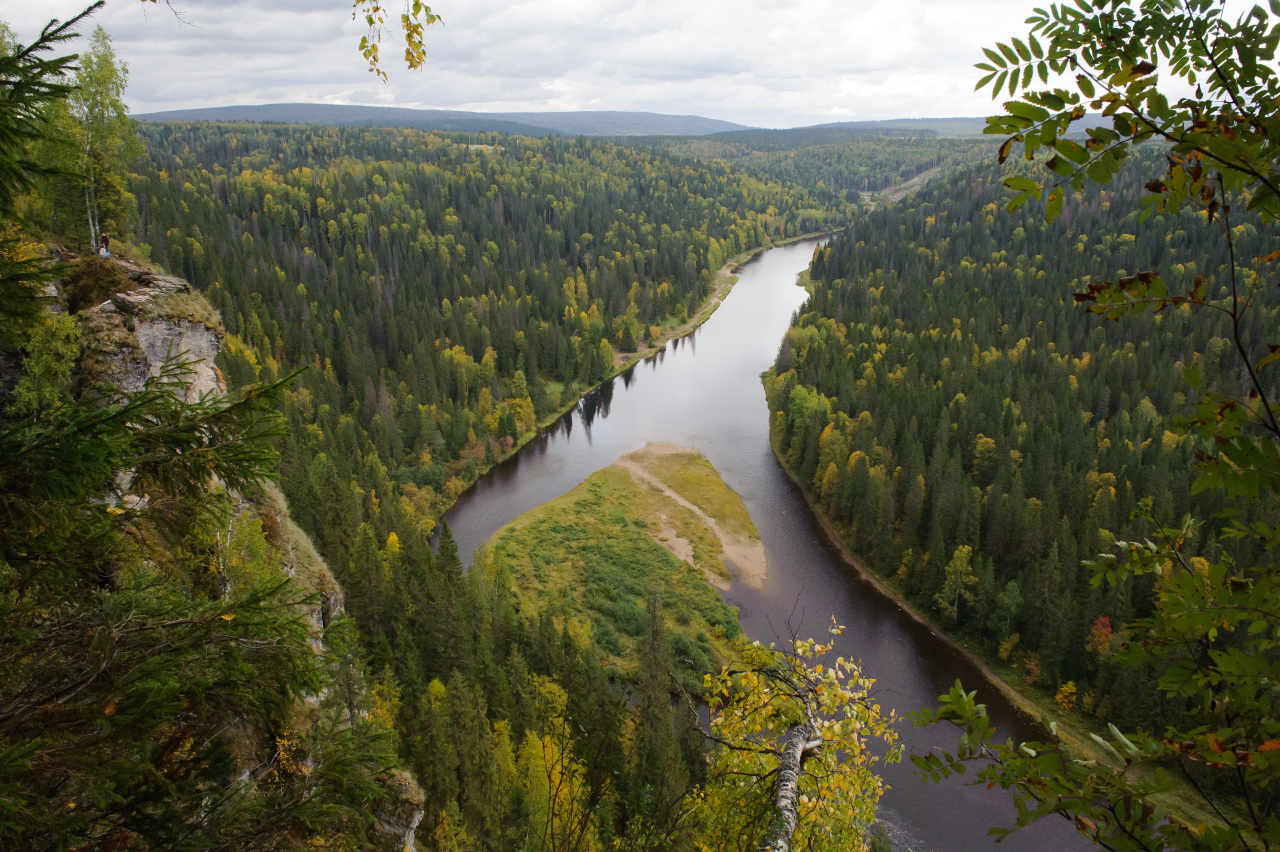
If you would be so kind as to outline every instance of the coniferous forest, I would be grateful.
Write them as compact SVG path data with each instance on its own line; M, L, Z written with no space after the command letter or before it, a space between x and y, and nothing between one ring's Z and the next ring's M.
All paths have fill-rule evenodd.
M1147 575L1110 588L1091 585L1092 571L1080 564L1122 541L1145 537L1151 524L1142 506L1169 525L1190 513L1210 524L1186 554L1203 562L1220 556L1219 532L1231 523L1215 516L1234 507L1242 524L1274 520L1263 504L1192 491L1197 440L1174 426L1189 404L1184 370L1195 371L1202 390L1236 391L1243 377L1228 318L1194 317L1189 304L1116 323L1081 309L1074 296L1095 281L1161 267L1172 289L1189 289L1203 276L1211 299L1228 300L1227 253L1198 210L1160 214L1139 225L1138 198L1159 154L1140 150L1107 189L1069 204L1051 225L1032 207L1007 215L1004 179L1020 172L992 164L971 166L935 180L902 204L874 211L815 252L810 269L812 293L783 342L766 384L778 454L854 551L924 613L1019 670L1021 679L1106 722L1159 729L1180 711L1161 700L1153 684L1162 672L1115 664L1121 626L1151 615L1156 577ZM1262 341L1280 316L1280 297L1262 290L1242 333ZM1275 237L1252 224L1237 225L1237 251L1248 257L1265 255L1277 247ZM1257 546L1238 558L1272 564L1275 557Z
M884 138L868 131L819 128L784 131L737 131L705 137L661 137L617 140L622 144L647 147L677 155L725 162L811 188L823 200L858 203L863 192L869 195L905 182L929 169L950 168L990 156L995 146L983 137L962 137Z
M231 333L221 362L233 386L266 381L302 368L288 413L294 431L282 467L293 508L309 529L321 510L315 494L352 481L370 499L403 506L407 522L430 530L441 508L544 419L617 370L614 362L696 312L725 261L769 242L819 230L843 208L823 206L797 184L761 179L716 163L700 165L588 140L450 137L409 130L214 125L146 126L149 156L132 182L139 209L138 238L151 246L152 258L201 287ZM320 523L325 553L342 559L353 543L360 513L343 510L332 524ZM372 452L386 475L350 468L352 458Z
M608 468L477 554L460 554L443 514L470 486L594 388L707 317L732 284L732 265L781 242L823 234L803 281L809 290L763 379L773 450L832 534L897 598L985 662L1045 721L1046 743L998 745L985 708L962 683L913 720L960 727L958 748L911 756L927 781L976 765L975 784L1012 792L1019 825L1061 815L1092 845L1111 850L1270 850L1280 846L1280 729L1274 684L1280 676L1280 384L1277 111L1277 8L1227 22L1217 2L1088 4L1037 11L1027 37L985 49L980 86L1010 97L987 130L1005 142L836 126L615 140L303 125L132 122L124 102L129 73L102 27L77 42L100 3L25 45L0 21L0 849L83 850L215 849L640 850L888 850L877 821L878 765L903 753L870 678L829 639L752 643L711 586L731 519L765 553L746 505L700 456L645 467L675 506L710 503L697 566L661 533L672 520L627 467ZM403 19L411 64L434 13L415 3ZM1195 92L1171 103L1152 76L1165 61ZM937 173L904 200L877 192ZM1070 68L1075 88L1035 89Z
M611 842L648 849L687 845L710 828L689 816L708 773L706 750L688 705L666 706L671 664L658 598L634 624L643 652L635 684L616 683L592 632L574 628L573 611L519 613L502 560L483 556L467 572L446 527L435 529L443 509L487 467L590 386L615 373L617 359L696 312L725 261L773 241L815 231L848 209L842 202L823 207L806 189L716 163L702 164L593 141L434 135L418 131L237 125L161 125L142 129L149 153L130 183L138 208L137 240L150 246L151 259L197 283L229 331L218 364L231 387L251 387L293 374L281 409L288 433L279 440L279 474L292 516L312 537L344 590L345 608L359 628L362 661L379 715L395 727L402 759L423 789L425 812L418 835L438 847L510 848L532 829L546 832L542 848L594 848Z

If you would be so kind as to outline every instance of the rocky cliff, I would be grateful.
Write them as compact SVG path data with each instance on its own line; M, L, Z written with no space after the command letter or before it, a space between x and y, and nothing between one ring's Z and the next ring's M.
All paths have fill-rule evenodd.
M98 304L83 306L78 314L83 328L81 369L84 383L112 382L123 391L138 391L149 377L158 376L167 358L191 361L191 374L185 382L187 399L191 401L208 392L225 392L226 385L215 363L224 334L217 313L186 281L152 271L132 261L114 259L88 283L71 276L64 284L61 295L69 306L92 296L107 296Z
M52 312L71 311L80 329L80 354L76 384L85 391L137 391L175 359L186 364L177 391L189 401L227 392L226 384L216 364L224 334L218 314L188 282L122 259L103 260L93 257L68 265L64 278L48 290ZM321 636L343 605L342 590L307 535L291 520L284 496L272 483L262 483L257 494L234 496L234 519L260 523L264 538L280 556L280 565L302 591L314 594L316 602L307 614L311 626L316 654L328 653ZM415 831L423 815L423 793L411 776L402 770L391 770L381 782L388 795L374 806L378 849L413 849ZM245 736L237 747L244 766L262 763L261 756L250 754L252 738ZM315 712L319 696L301 702L294 714L303 725ZM16 377L16 362L0 376L0 396Z

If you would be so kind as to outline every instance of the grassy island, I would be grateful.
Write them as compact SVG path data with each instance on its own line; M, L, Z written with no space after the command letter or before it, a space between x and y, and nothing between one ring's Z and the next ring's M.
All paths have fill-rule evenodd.
M702 673L716 670L729 655L731 643L740 631L736 610L725 603L712 586L727 588L732 579L754 584L764 579L764 548L740 497L723 482L710 463L694 450L654 443L618 459L613 465L591 475L572 491L520 516L494 534L490 550L507 564L519 604L537 611L550 607L590 625L598 644L610 654L609 662L624 678L634 675L634 648L645 629L645 607L650 594L659 589L674 659L684 681L699 684Z

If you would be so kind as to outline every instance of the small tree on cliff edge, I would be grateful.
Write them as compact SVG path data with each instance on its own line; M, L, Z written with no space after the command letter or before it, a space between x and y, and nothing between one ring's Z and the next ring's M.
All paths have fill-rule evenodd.
M1280 27L1258 6L1234 23L1224 19L1221 0L1079 0L1034 12L1028 36L987 48L980 87L1017 97L1004 103L1004 114L989 118L987 132L1002 135L1001 162L1016 148L1050 173L1043 182L1024 175L1010 177L1011 211L1036 198L1050 221L1062 211L1067 193L1112 180L1133 145L1154 141L1168 148L1164 174L1150 176L1140 218L1194 204L1220 233L1231 276L1211 290L1203 276L1185 293L1172 293L1157 269L1093 285L1075 297L1087 309L1111 319L1179 305L1226 316L1246 388L1202 388L1194 365L1184 368L1189 409L1177 427L1201 441L1195 490L1220 489L1232 497L1269 502L1272 519L1280 483L1280 426L1274 404L1280 340L1245 340L1244 321L1261 287L1274 287L1276 252L1255 258L1237 257L1233 228L1243 218L1267 225L1280 213L1280 85L1273 65ZM1270 563L1251 564L1232 555L1272 551L1280 542L1280 526L1233 522L1222 536L1222 558L1212 563L1185 558L1185 545L1197 532L1197 522L1158 523L1159 508L1147 500L1142 511L1153 525L1150 541L1117 543L1117 550L1093 563L1095 587L1158 573L1154 615L1129 625L1122 659L1162 671L1159 689L1186 709L1190 723L1157 735L1112 733L1097 740L1110 757L1107 763L1071 759L1055 744L996 745L984 708L957 683L938 710L920 713L920 722L952 721L964 730L956 753L913 757L924 775L936 778L978 762L977 782L1013 789L1020 826L1053 814L1071 819L1083 835L1106 849L1273 849L1280 846L1280 821L1274 809L1280 780L1280 718L1275 684L1280 683L1280 575ZM1212 825L1184 825L1156 797L1182 781L1219 817ZM1161 79L1178 81L1189 94L1175 98L1161 91ZM1083 125L1084 136L1067 137Z
M76 171L80 178L89 233L89 246L96 245L105 220L119 214L127 194L126 160L143 152L123 99L128 77L127 65L117 60L110 37L101 26L96 26L90 38L88 49L79 58L74 87L68 99L71 135L77 146Z

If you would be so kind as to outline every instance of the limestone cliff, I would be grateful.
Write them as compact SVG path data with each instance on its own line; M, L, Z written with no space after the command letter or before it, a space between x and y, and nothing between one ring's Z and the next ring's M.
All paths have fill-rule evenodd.
M189 283L124 259L102 261L95 257L70 266L66 277L50 290L52 311L73 311L81 331L78 385L85 390L138 391L150 377L158 376L168 359L186 360L188 372L179 391L191 402L205 395L226 393L226 385L215 362L225 336L218 314ZM343 597L339 585L307 535L291 520L284 495L272 483L262 483L258 495L237 495L234 516L260 521L265 538L281 555L281 567L304 592L314 593L317 601L309 613L316 654L327 653L321 638L333 617L343 609ZM375 806L379 849L414 849L414 834L423 814L424 795L409 773L393 769L383 782L388 795ZM303 723L315 713L317 698L302 701L295 714ZM251 737L242 737L242 766L262 762L249 753Z
M123 391L136 391L147 379L158 375L167 358L173 357L191 360L193 372L186 383L186 396L190 401L207 392L225 392L226 386L214 361L220 350L223 333L217 312L186 281L155 272L128 260L113 260L110 271L97 289L99 295L108 295L101 303L83 308L78 314L85 334L81 367L86 382L111 381ZM65 289L71 305L77 295L74 278Z

